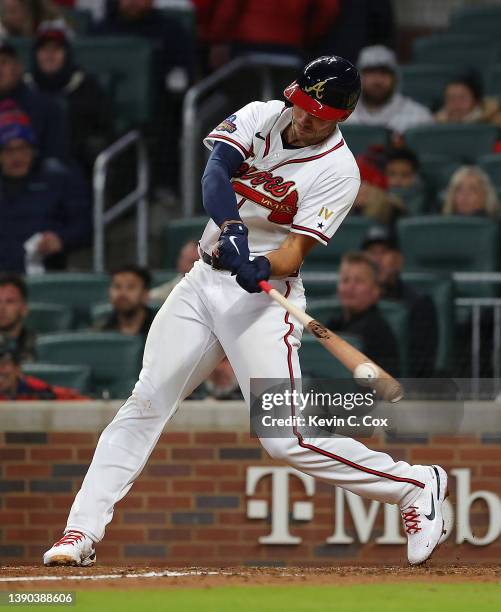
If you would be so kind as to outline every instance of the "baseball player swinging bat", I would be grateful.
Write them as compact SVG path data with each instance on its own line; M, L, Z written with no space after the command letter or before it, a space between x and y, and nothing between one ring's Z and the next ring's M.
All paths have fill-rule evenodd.
M365 355L350 344L297 307L275 289L266 281L260 281L259 285L272 299L281 305L292 315L333 355L346 367L353 373L355 378L365 385L369 382L381 398L387 401L396 402L403 398L403 389L399 382L372 361ZM359 366L369 366L363 369Z

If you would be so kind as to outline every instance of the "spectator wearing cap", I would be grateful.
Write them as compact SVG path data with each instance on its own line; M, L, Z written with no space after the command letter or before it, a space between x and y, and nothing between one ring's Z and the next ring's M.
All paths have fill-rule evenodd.
M14 47L3 41L0 45L0 104L4 102L12 102L29 116L37 140L39 155L43 158L56 158L64 163L68 161L69 150L67 129L65 113L56 103L43 93L39 92L25 84L22 79L23 69Z
M113 272L109 292L109 300L113 311L102 321L98 321L95 328L101 331L115 331L127 335L141 335L145 341L155 313L148 307L149 291L151 284L151 276L148 269L132 264L123 266Z
M34 86L41 92L53 98L67 113L71 153L74 159L80 163L90 176L96 156L112 141L113 124L110 101L95 77L75 64L71 41L72 33L61 20L42 22L33 45L32 60L32 71L24 76L25 83Z
M401 275L404 263L404 257L400 251L397 239L385 226L373 226L368 232L362 244L363 251L375 262L379 270L379 279L382 299L396 301L405 305L409 313L410 351L410 376L418 378L428 378L434 376L434 367L438 341L438 326L435 308L430 297L419 293L411 286L402 280Z
M361 97L354 111L347 120L347 124L360 124L385 127L393 133L394 138L397 142L406 130L415 126L432 122L433 118L431 112L424 106L397 91L398 81L398 67L395 54L390 48L380 45L363 48L360 54L357 65L361 74L362 90Z
M396 219L406 213L405 205L402 199L398 196L388 191L388 181L383 171L379 168L370 155L359 155L356 159L360 171L361 185L350 214L364 216L372 218L383 224L390 224L394 223Z
M91 204L86 185L76 169L70 169L54 159L40 159L37 155L35 134L29 123L2 123L0 115L0 270L23 273L42 272L46 269L60 269L65 267L67 253L73 249L87 244L91 235Z
M13 400L21 401L34 400L81 400L90 399L81 395L78 391L68 388L50 385L44 381L34 377L24 375L21 368L20 361L20 356L15 341L0 336L0 401Z
M442 108L435 114L434 118L437 123L488 123L501 127L501 106L499 100L493 97L483 97L482 85L479 79L474 75L466 75L452 80L447 85L444 92L444 103Z
M27 362L34 361L36 356L36 333L32 330L27 328L25 324L28 312L27 293L27 288L25 282L20 276L13 274L2 274L0 277L0 334L16 343L19 358L21 362Z

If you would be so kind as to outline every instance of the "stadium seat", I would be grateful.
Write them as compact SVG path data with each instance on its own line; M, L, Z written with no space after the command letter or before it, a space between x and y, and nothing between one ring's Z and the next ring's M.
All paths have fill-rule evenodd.
M426 273L417 273L407 272L402 274L402 280L424 295L429 295L433 301L437 315L438 325L438 344L435 362L435 376L441 376L451 375L454 362L454 321L453 282L448 275L437 275Z
M87 394L91 392L91 367L84 365L58 365L47 363L27 363L22 365L22 370L24 374L38 378L52 385L67 387L78 390L83 394Z
M399 241L405 260L405 271L446 273L459 272L483 272L496 270L498 253L498 228L496 223L486 218L451 216L426 216L400 220L397 225ZM478 294L478 286L465 283L457 286L458 292L462 295ZM492 288L484 287L483 295L490 295Z
M501 6L497 5L490 5L481 3L481 6L463 6L459 7L452 12L450 19L449 32L481 36L485 38L491 38L495 40L499 40L499 34L501 30Z
M333 298L336 294L336 290L337 282L332 280L315 279L315 273L305 273L302 279L308 306L312 300Z
M71 308L76 318L74 322L77 327L85 326L89 320L90 307L96 303L107 300L110 278L107 274L84 273L51 273L37 276L31 276L26 279L30 301L57 303Z
M117 36L113 37L100 36L89 38L76 38L74 44L76 61L83 67L98 77L103 85L111 87L110 93L114 101L114 107L115 125L118 131L122 131L132 126L145 122L151 118L153 95L153 57L151 44L143 39Z
M83 364L89 366L92 371L92 392L99 396L108 394L112 397L128 397L140 370L140 366L143 349L143 342L141 337L124 335L119 333L107 332L75 332L73 333L50 334L39 336L37 340L37 354L40 361L56 364Z
M84 36L88 33L92 20L92 15L89 10L72 7L60 7L66 20L78 36Z
M403 303L390 300L381 300L378 304L381 314L391 329L395 337L398 348L400 371L400 375L404 377L409 375L409 315L408 310Z
M302 338L299 353L302 375L312 378L323 378L334 379L339 378L346 379L352 376L349 370L335 358L312 336L308 333L305 333ZM363 351L363 346L359 338L355 336L347 334L340 334L345 340L349 342L358 349Z
M468 70L477 70L480 75L484 68L495 63L498 58L498 47L496 43L487 39L483 35L453 34L448 33L420 38L415 39L413 46L413 62L423 64L451 64L462 67L463 71Z
M343 222L332 238L327 246L319 245L314 247L307 257L302 267L302 270L313 271L336 271L342 256L348 251L359 250L362 242L369 228L377 223L375 219L366 217L348 216Z
M423 64L409 64L401 67L401 90L404 95L408 96L433 110L438 110L442 104L444 91L446 86L451 79L463 73L462 67L457 65Z
M163 262L165 267L175 269L177 257L181 248L187 241L192 240L198 241L202 235L203 231L209 220L207 216L199 216L186 219L179 219L170 222L165 229L164 238L164 260Z
M446 125L430 125L411 128L405 132L405 140L407 145L417 153L418 157L433 154L444 155L455 161L469 163L474 163L479 156L492 153L497 135L496 126L484 124L448 124Z
M340 307L339 300L335 297L330 297L328 298L313 299L308 301L307 306L307 311L313 318L326 325L331 317L340 315Z
M490 68L484 72L484 86L485 94L489 96L501 97L501 63L499 63L490 67Z
M361 125L353 124L341 125L342 135L354 155L365 153L371 145L378 145L387 146L389 138L389 132L385 127Z
M498 192L501 191L501 154L492 154L480 157L477 162L480 167L485 171L490 178Z
M73 314L71 308L61 304L38 302L29 302L26 323L27 328L31 329L39 333L47 333L61 331L66 331L72 328Z
M420 165L419 172L426 185L429 195L432 200L436 200L437 194L446 188L453 173L461 166L461 162L455 161L446 155L426 154L420 155Z

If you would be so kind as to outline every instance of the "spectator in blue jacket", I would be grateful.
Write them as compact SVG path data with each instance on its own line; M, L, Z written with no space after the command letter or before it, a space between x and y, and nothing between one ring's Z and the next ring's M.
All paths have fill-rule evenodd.
M31 273L42 272L46 269L62 269L65 265L67 252L88 242L91 235L91 203L84 181L75 169L70 169L54 159L41 159L37 156L35 132L28 123L4 123L0 114L0 270Z
M65 114L59 106L45 94L39 92L25 84L22 79L23 68L19 60L15 48L5 42L0 42L0 103L6 101L12 101L29 116L37 139L39 155L43 158L52 157L60 160L64 163L68 162L69 150L69 144Z

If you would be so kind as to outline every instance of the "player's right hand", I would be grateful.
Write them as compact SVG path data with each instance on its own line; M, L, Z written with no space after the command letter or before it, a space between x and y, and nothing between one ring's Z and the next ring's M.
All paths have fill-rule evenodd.
M214 249L212 254L214 267L230 270L234 275L242 264L249 260L248 231L247 227L241 222L236 222L225 225L220 235L219 240Z

